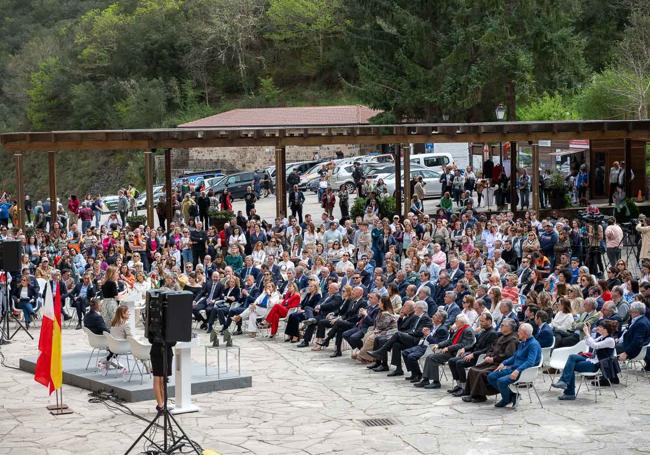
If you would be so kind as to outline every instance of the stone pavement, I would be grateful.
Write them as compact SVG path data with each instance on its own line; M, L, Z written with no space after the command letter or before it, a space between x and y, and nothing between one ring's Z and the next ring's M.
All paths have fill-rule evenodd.
M242 347L242 370L253 375L253 388L193 396L202 412L177 416L183 428L204 447L226 454L413 454L546 454L581 453L598 454L650 452L650 434L646 431L650 420L650 386L647 379L632 376L628 387L618 386L618 400L606 390L595 405L592 392L581 394L576 402L558 402L558 390L548 391L549 379L537 383L544 406L541 410L533 395L533 405L525 397L518 409L495 409L492 401L480 405L463 403L460 399L449 397L445 390L451 384L443 382L443 390L431 391L416 389L401 378L387 378L384 373L371 372L348 357L329 359L330 351L320 352L298 349L292 344L235 336L235 343ZM88 391L68 386L64 388L65 401L73 408L75 414L52 417L44 408L49 402L46 389L24 372L0 367L0 455L118 454L123 453L144 428L145 422L95 403L88 403ZM31 341L21 332L11 345L0 347L9 365L17 366L19 356L37 354L37 341ZM86 343L82 332L65 328L63 336L64 352L85 349ZM395 418L397 425L385 427L364 427L360 419ZM154 416L152 402L130 404L133 411L149 419ZM203 362L202 350L195 350L194 361Z

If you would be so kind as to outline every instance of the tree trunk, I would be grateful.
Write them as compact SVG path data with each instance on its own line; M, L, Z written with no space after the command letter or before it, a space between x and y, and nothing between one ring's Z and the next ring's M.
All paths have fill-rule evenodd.
M509 121L517 121L516 110L516 103L515 82L511 80L506 83L506 119Z

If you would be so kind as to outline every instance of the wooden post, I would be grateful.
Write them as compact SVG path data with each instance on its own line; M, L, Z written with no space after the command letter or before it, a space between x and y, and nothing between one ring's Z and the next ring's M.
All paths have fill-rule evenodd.
M167 216L166 225L168 231L169 226L173 218L173 211L172 190L171 167L171 149L167 148L164 155L165 169L165 188L167 208Z
M55 221L57 221L57 215L58 205L57 201L56 178L56 151L49 151L48 154L49 185L50 209L50 229Z
M539 209L540 203L540 186L539 163L539 147L537 143L532 146L532 184L533 210L535 211L537 219L540 219Z
M625 194L626 198L632 197L631 190L631 171L632 147L632 143L631 139L625 137L624 142L624 157L625 167L624 186Z
M408 147L403 148L403 173L404 175L403 180L404 202L403 213L405 217L408 213L410 208L411 191L410 180L410 146L406 146ZM399 184L399 180L396 180L396 185Z
M16 217L18 223L18 227L22 229L25 225L25 215L24 204L25 196L24 192L23 169L23 154L19 152L14 154L15 161L16 181L17 204L16 205L17 210Z
M144 151L144 164L145 180L146 202L146 208L147 226L152 229L154 228L154 212L153 189L153 152L155 149Z
M402 179L401 172L401 144L395 144L394 149L395 176L395 190L396 210L395 214L400 215L402 214L402 189L400 183Z
M517 205L516 198L517 192L516 188L517 180L517 141L510 141L510 158L511 162L510 169L510 195L511 211L516 215Z
M287 204L286 171L286 146L277 146L275 149L276 182L276 217L283 218L287 216Z

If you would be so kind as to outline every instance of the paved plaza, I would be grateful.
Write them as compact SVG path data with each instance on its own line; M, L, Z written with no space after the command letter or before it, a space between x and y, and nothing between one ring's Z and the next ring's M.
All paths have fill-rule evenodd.
M242 347L242 369L253 376L253 388L193 396L201 412L178 416L183 428L204 447L226 454L418 454L547 454L580 453L601 454L650 452L650 405L648 380L631 376L628 387L618 386L618 399L605 390L596 404L592 393L581 393L575 403L558 402L559 391L548 391L549 380L536 382L545 408L525 398L518 409L494 409L492 400L485 404L466 404L444 392L450 384L443 379L443 390L433 391L416 389L401 378L389 378L383 373L371 372L348 357L329 359L329 353L298 349L293 344L238 336L234 342ZM68 386L64 388L65 400L75 412L69 416L53 417L44 409L49 402L46 389L24 372L0 367L0 454L20 455L109 454L123 453L144 428L145 422L97 403L89 403L88 391ZM16 366L20 356L37 354L37 341L28 340L24 333L19 333L12 344L1 348L8 365ZM86 349L86 341L82 331L65 329L63 335L64 353ZM153 401L129 404L133 411L149 419L153 417ZM365 427L361 421L370 418L392 418L397 425L385 427ZM200 348L193 355L195 362L203 362ZM207 335L201 334L202 342L207 342Z

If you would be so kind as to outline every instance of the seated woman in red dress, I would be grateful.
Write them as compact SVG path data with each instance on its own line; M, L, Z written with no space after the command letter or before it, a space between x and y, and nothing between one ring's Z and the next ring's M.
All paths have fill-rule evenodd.
M291 308L297 308L300 304L300 295L294 283L290 283L288 286L287 291L281 302L273 306L266 317L266 321L271 327L271 331L270 338L274 337L278 330L279 320L287 316L288 312Z

